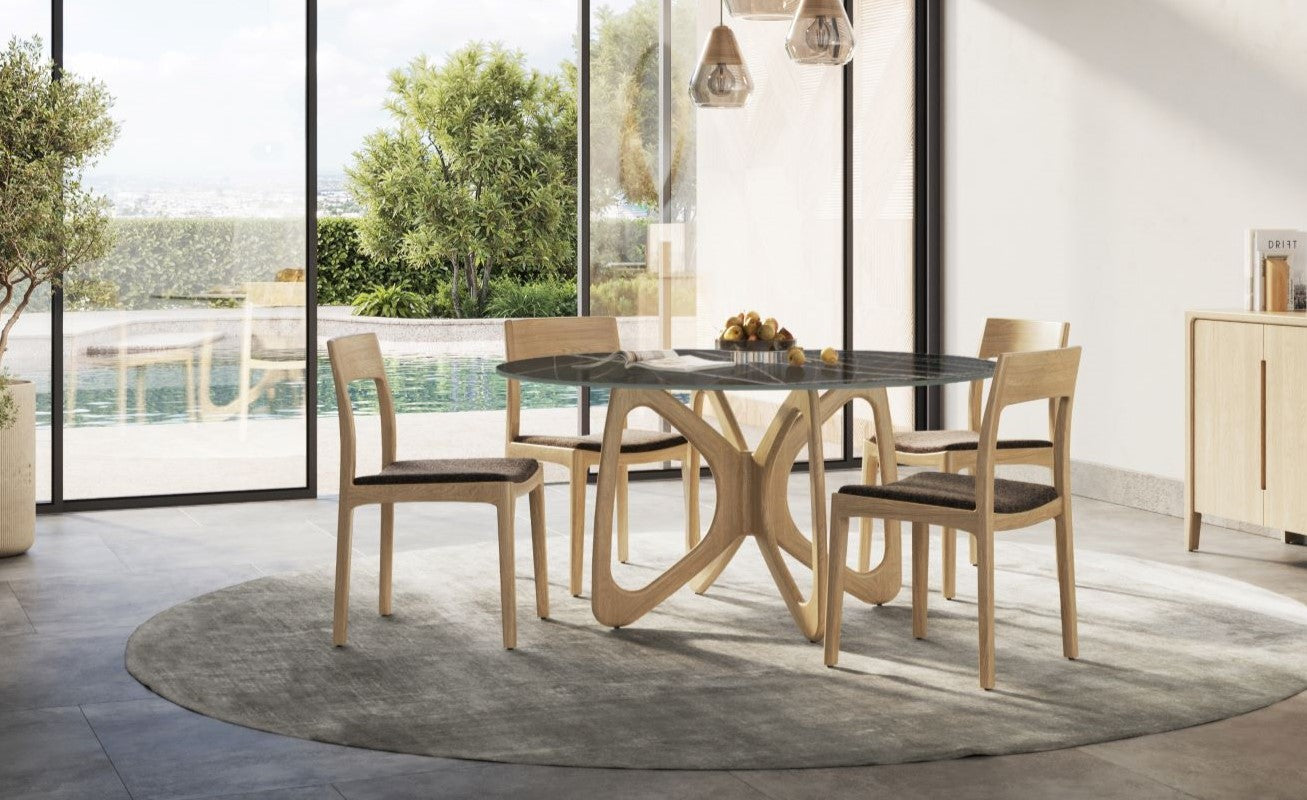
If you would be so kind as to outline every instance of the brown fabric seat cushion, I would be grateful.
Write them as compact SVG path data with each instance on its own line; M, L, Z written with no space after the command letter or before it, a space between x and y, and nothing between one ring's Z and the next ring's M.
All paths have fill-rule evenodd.
M515 458L468 458L461 459L400 460L384 467L379 474L358 476L354 480L355 485L378 485L438 483L506 482L519 483L530 479L540 467L535 459Z
M971 510L975 508L975 476L935 472L922 472L887 485L852 485L841 487L840 493L895 501ZM1042 484L1002 479L995 479L994 511L1004 514L1019 513L1037 508L1056 499L1058 495L1052 486Z
M894 440L895 448L898 452L920 454L954 451L977 450L979 442L979 433L968 430L940 430L936 431L910 431L896 434ZM1052 447L1052 443L1046 440L1032 439L999 439L996 444L997 449L1021 449L1047 447ZM869 440L874 444L877 440L873 435Z
M687 440L681 434L633 429L623 431L621 453L640 453L654 451L686 444ZM599 452L601 450L602 436L594 435L584 437L559 435L524 435L517 437L515 441L522 443Z

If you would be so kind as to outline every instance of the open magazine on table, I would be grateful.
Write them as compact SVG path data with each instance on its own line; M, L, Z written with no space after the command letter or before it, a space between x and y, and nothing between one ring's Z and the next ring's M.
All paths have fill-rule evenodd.
M628 367L637 366L650 369L683 372L705 370L732 366L732 362L705 358L693 355L682 355L673 350L642 350L638 351L621 351L616 354Z

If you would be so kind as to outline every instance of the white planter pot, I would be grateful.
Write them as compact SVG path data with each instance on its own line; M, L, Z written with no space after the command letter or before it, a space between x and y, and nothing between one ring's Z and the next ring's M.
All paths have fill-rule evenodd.
M0 429L0 557L14 556L26 552L34 543L35 527L35 385L26 381L12 381L7 388L17 405L17 416L13 425L6 429Z

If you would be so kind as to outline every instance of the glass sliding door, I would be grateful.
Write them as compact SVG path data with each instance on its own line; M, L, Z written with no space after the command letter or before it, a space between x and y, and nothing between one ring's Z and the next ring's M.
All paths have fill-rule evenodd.
M51 416L52 368L52 320L50 287L46 286L38 289L27 309L11 332L9 348L4 358L4 368L12 377L32 381L37 391L36 419L37 427L36 478L36 499L38 503L48 502L52 496L52 439ZM34 36L41 39L45 56L50 57L51 29L51 6L49 0L0 0L0 47L7 47L12 39L31 40Z
M122 132L112 152L89 174L89 182L111 201L115 247L108 257L77 272L64 287L64 408L64 496L68 500L296 488L307 487L308 320L306 314L306 6L294 0L177 3L164 0L64 0L66 69L103 80L116 100L113 112Z
M503 317L576 315L576 260L576 0L505 0L492 4L442 0L420 3L335 0L321 3L318 28L319 330L323 338L369 332L378 336L395 396L402 440L416 457L503 456L506 383L494 370L504 356ZM535 434L573 434L577 428L578 392L574 388L524 385L522 431ZM320 376L319 477L323 492L331 492L338 481L338 437L330 372L325 362ZM468 116L436 99L435 86L467 100ZM485 223L503 201L503 230L490 232ZM380 443L365 438L359 456L370 464ZM507 162L499 168L481 147L489 140ZM533 210L518 203L532 191L542 199ZM479 274L477 293L470 291L468 276ZM376 411L371 398L361 398L363 410Z
M843 339L844 132L842 111L843 69L796 65L783 48L787 24L726 18L725 22L736 35L754 82L753 94L743 109L701 109L697 112L696 253L698 341L708 346L730 315L755 309L765 318L774 316L805 348L842 347ZM768 423L784 394L747 393L737 403L741 423L756 430ZM828 459L844 458L842 412L835 415L825 429L825 454ZM697 41L702 42L719 19L719 6L712 0L698 0Z
M856 0L853 17L858 50L852 63L853 175L853 335L856 348L910 351L914 345L914 179L916 162L914 117L915 99L915 46L916 24L914 0ZM913 390L903 389L890 392L893 421L897 428L914 428ZM864 406L855 406L855 439L860 455L861 443L869 435L870 413Z
M718 0L634 0L593 3L591 18L590 222L590 313L619 316L627 347L712 347L728 316L750 310L778 319L806 348L841 347L844 339L843 69L795 66L784 52L785 23L724 19L737 38L754 82L752 97L741 109L698 109L691 102L687 88L707 35L722 17ZM731 397L747 436L756 441L785 394L750 392ZM842 412L827 425L826 458L844 458Z

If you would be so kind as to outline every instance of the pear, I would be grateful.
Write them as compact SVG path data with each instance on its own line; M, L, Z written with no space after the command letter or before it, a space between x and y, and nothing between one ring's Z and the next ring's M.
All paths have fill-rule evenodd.
M760 340L767 341L771 341L775 339L777 334L776 327L771 323L763 323L758 330L757 335Z
M794 336L787 328L781 327L777 332L776 337L778 340L785 341L793 341Z
M724 341L739 341L743 339L745 335L744 331L740 325L731 325L722 333L721 338Z
M821 352L820 357L823 362L827 364L836 364L838 361L838 353L833 347L826 347Z
M756 333L752 333L747 336L747 341L754 342L760 340Z
M742 317L738 315L729 316L725 326L728 329L735 326L743 326L744 321Z
M761 326L760 321L755 317L751 317L746 320L744 327L745 333L751 336L755 336Z
M806 362L806 356L802 348L796 346L789 349L787 355L788 361L791 365L800 366L804 365Z
M769 325L775 330L780 330L780 325L774 317L769 317L762 321L764 325Z

